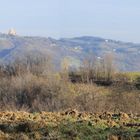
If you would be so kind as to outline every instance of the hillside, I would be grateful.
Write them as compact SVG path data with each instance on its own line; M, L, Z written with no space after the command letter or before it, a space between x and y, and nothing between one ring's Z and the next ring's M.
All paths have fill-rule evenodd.
M7 62L14 60L15 58L19 58L22 59L25 55L26 54L30 52L34 55L43 55L41 54L47 55L52 57L55 63L56 64L60 64L60 63L64 58L68 59L72 67L78 67L83 59L86 58L89 53L89 52L94 54L97 58L101 58L104 54L109 53L113 53L115 57L115 62L118 68L119 69L123 71L139 71L140 69L140 65L139 61L140 57L140 44L131 43L127 43L119 41L111 40L95 37L90 37L86 36L84 37L68 38L64 38L57 40L52 38L38 37L37 37L16 36L4 34L0 34L0 57L2 61Z

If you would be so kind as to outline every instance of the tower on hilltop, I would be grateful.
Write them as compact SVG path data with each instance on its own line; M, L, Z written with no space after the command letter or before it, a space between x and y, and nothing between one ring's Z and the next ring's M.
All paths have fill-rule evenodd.
M8 31L8 35L14 35L15 36L17 34L15 30L12 28Z

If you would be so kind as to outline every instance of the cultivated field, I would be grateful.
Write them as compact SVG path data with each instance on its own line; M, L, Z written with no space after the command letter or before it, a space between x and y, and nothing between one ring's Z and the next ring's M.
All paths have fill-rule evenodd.
M78 112L77 110L73 109L69 109L65 111L57 113L43 112L38 113L16 112L1 112L0 115L0 140L139 140L140 138L140 116L131 114L127 114L122 112L115 114L109 112L99 113L94 113Z

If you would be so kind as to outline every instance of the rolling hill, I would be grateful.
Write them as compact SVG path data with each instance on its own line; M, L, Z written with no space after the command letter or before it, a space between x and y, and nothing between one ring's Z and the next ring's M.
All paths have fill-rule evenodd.
M20 36L16 36L5 34L0 33L0 58L3 62L7 62L12 61L16 58L22 59L25 55L26 54L30 52L34 55L47 55L52 57L56 65L57 64L58 64L65 58L69 59L70 63L72 67L78 67L83 59L88 56L88 54L92 52L97 58L102 58L103 55L107 53L112 53L115 57L115 62L118 68L119 69L123 71L139 71L140 69L140 62L139 64L140 56L140 44L134 44L136 43L117 41L109 39L105 39L97 37L93 37L87 36L71 38L62 38L57 40L52 38L38 37Z

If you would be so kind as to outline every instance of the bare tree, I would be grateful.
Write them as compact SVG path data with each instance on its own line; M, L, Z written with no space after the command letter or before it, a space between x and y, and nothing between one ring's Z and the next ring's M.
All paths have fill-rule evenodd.
M62 59L61 64L61 77L64 82L68 82L69 80L69 68L70 64L69 59L65 57L65 58Z
M113 54L109 53L110 54L106 54L104 57L104 61L103 65L104 69L105 77L107 81L111 81L114 75L115 71L114 58Z
M96 67L96 58L94 54L95 53L89 53L89 54L83 61L81 69L80 67L82 79L83 82L91 83L95 77Z

